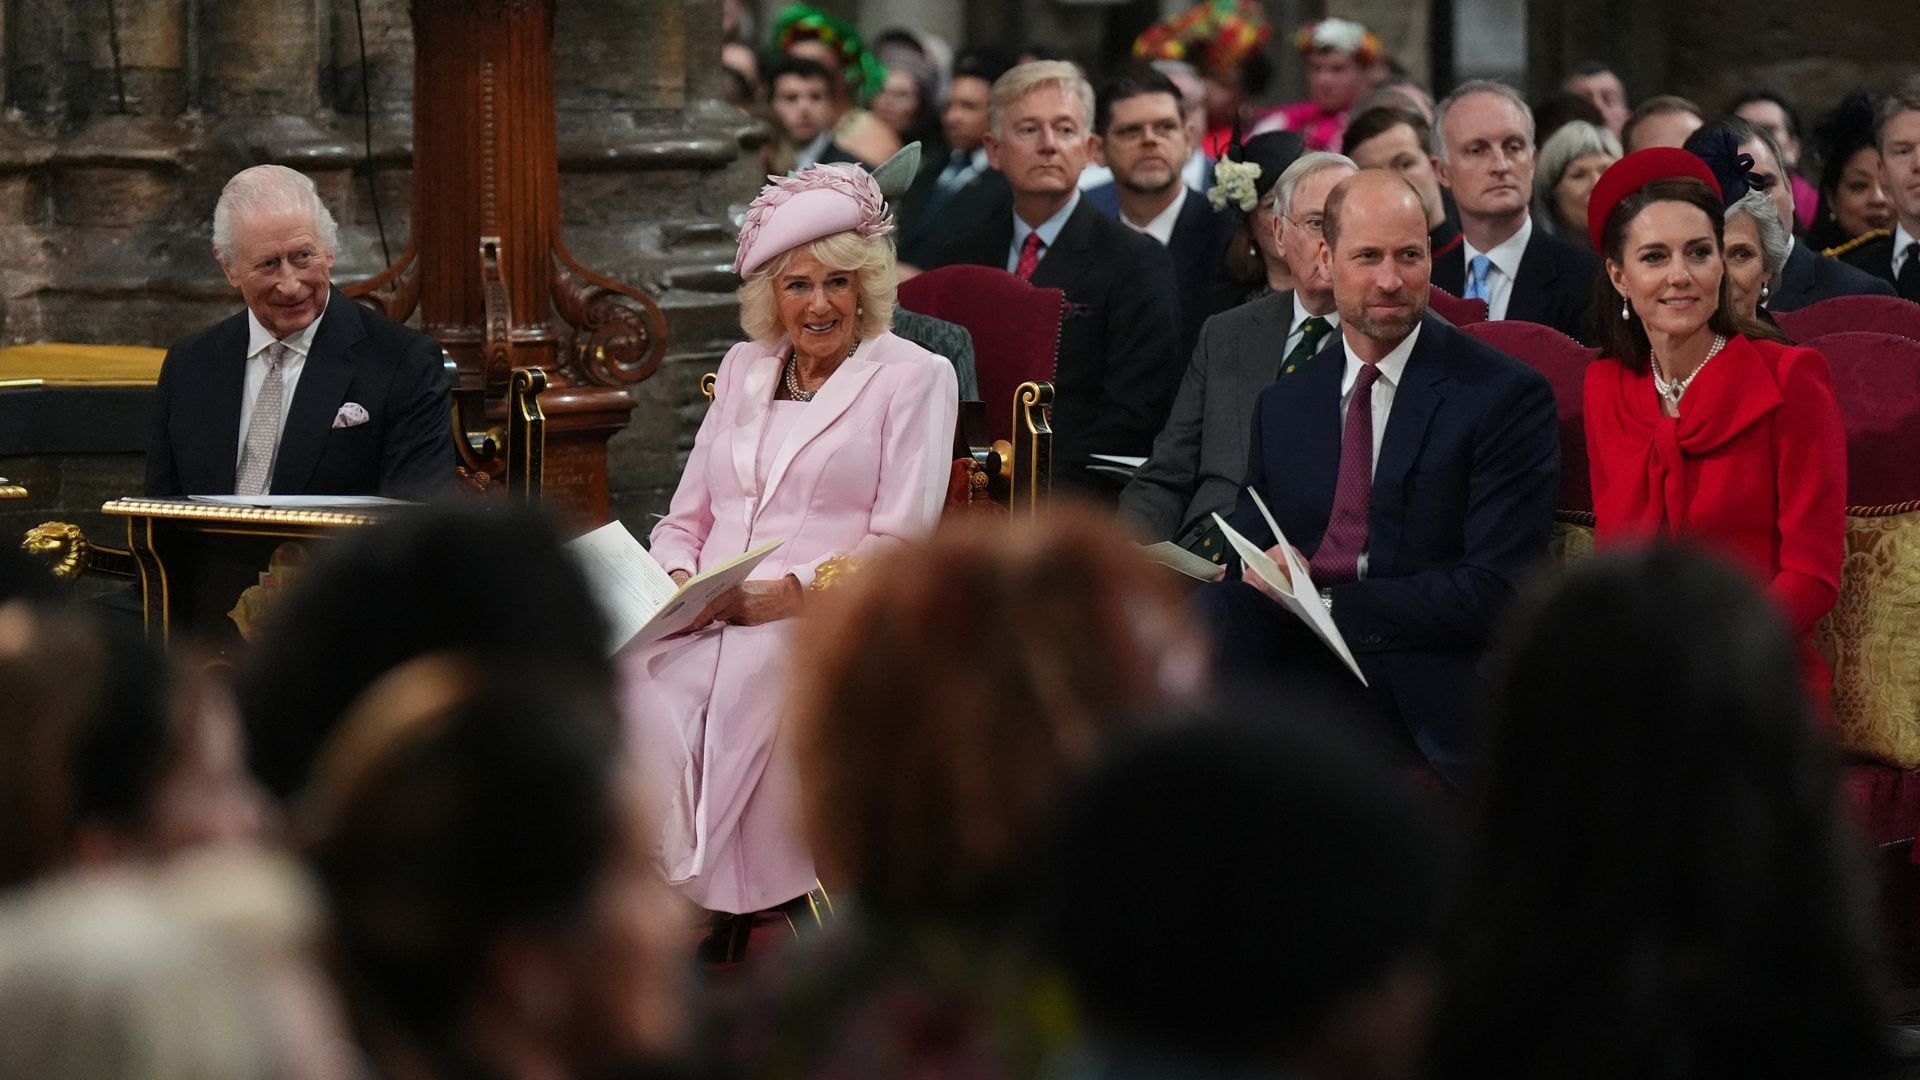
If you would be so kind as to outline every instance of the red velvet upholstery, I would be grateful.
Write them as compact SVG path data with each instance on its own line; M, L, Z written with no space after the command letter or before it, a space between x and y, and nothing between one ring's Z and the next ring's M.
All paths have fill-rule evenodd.
M1429 294L1429 306L1436 313L1456 327L1463 327L1488 321L1489 309L1486 301L1477 299L1462 299L1437 286L1431 286Z
M1814 338L1838 332L1869 331L1893 334L1920 340L1920 305L1900 298L1874 295L1850 295L1830 298L1793 311L1773 313L1773 317L1784 333L1797 342L1804 344Z
M1591 512L1593 506L1584 430L1584 386L1586 366L1598 356L1598 351L1585 346L1550 327L1527 322L1507 320L1478 322L1464 327L1462 331L1530 365L1547 377L1555 394L1560 426L1561 479L1557 510Z
M926 272L900 284L898 292L899 304L909 310L959 324L972 334L981 399L987 404L987 431L992 439L1012 439L1014 392L1025 381L1053 381L1061 322L1067 303L1060 289L1033 287L1001 269L973 265L953 265Z
M1823 353L1828 360L1847 435L1848 479L1848 506L1878 506L1920 499L1920 341L1891 334L1848 330L1805 340L1804 344ZM1853 299L1885 299L1876 297L1849 297Z

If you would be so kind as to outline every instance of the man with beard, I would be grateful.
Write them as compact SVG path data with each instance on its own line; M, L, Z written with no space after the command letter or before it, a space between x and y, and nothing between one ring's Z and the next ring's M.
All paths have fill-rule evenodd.
M1167 75L1142 64L1124 69L1103 87L1096 107L1092 156L1112 169L1114 180L1109 191L1088 190L1087 199L1104 210L1107 195L1121 223L1165 246L1173 263L1179 293L1182 359L1190 355L1207 314L1206 296L1224 277L1225 250L1234 222L1184 184L1183 171L1192 149L1178 88Z
M1215 632L1217 670L1224 676L1318 676L1364 703L1389 738L1457 785L1465 773L1481 651L1523 577L1545 555L1559 473L1558 430L1553 392L1542 375L1426 313L1431 266L1425 209L1416 190L1400 175L1367 169L1339 183L1328 196L1322 225L1325 259L1340 319L1340 341L1264 391L1255 407L1247 476L1313 579L1294 582L1295 594L1319 593L1367 679L1364 689L1303 625L1250 581L1233 581L1201 589L1196 599ZM1236 529L1280 558L1275 538L1251 498L1242 494L1231 519Z

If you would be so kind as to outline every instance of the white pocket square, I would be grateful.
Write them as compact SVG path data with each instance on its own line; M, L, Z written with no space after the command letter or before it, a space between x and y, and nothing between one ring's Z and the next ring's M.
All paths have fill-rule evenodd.
M331 426L336 429L356 426L366 423L370 418L368 413L364 407L356 403L349 402L340 406Z

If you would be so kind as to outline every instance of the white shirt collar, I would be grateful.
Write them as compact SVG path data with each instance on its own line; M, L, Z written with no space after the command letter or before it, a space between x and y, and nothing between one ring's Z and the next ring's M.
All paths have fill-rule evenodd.
M308 355L318 327L326 313L324 300L322 311L307 326L284 339L276 339L263 325L249 307L247 314L249 335L247 358L251 359L278 340L303 359Z
M1379 378L1392 387L1397 388L1422 330L1422 325L1417 322L1411 333L1376 364L1379 371ZM1355 385L1361 365L1365 363L1354 352L1351 345L1343 335L1342 342L1346 358L1346 366L1341 385L1341 395L1343 399L1349 395Z
M1513 235L1487 251L1480 251L1462 235L1462 246L1465 260L1469 267L1474 257L1485 254L1491 262L1510 282L1515 279L1527 245L1534 229L1530 213Z
M1290 336L1298 334L1309 318L1318 317L1322 319L1332 328L1339 328L1340 318L1337 308L1330 310L1324 314L1316 316L1305 308L1299 292L1297 288L1292 295L1293 309L1293 320L1291 324Z
M1184 184L1177 184L1176 196L1162 212L1143 226L1137 226L1125 217L1124 210L1121 215L1122 222L1135 231L1149 235L1163 246L1168 245L1179 216L1188 197L1188 190Z
M1892 269L1896 277L1905 260L1905 254L1909 245L1915 242L1917 238L1905 228L1904 222L1896 225L1893 237L1892 256Z
M803 169L818 163L820 158L826 151L833 134L833 129L828 127L807 143L795 150L795 170Z
M1042 243L1042 258L1050 250L1080 201L1080 192L1076 188L1064 206L1037 227L1030 227L1017 213L1013 214L1014 231L1009 270L1012 263L1017 260L1019 250L1029 233L1038 233Z

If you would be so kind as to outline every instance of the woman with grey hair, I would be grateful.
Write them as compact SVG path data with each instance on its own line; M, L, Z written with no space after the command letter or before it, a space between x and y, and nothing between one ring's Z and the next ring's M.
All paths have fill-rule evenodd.
M747 915L803 898L817 883L801 828L799 781L783 731L787 653L809 597L877 551L931 532L944 505L958 403L953 365L891 332L897 279L891 221L875 179L855 166L820 165L768 184L748 210L736 254L742 326L750 340L734 346L719 367L714 396L667 514L652 532L651 554L677 584L779 541L744 581L698 614L689 631L627 648L620 659L627 684L625 710L637 759L666 799L660 853L668 878L691 901L722 916ZM716 918L714 950L729 956L744 939L745 923Z
M1577 244L1588 245L1588 202L1594 185L1606 168L1623 155L1620 141L1610 131L1578 119L1562 125L1540 147L1535 175L1533 219L1546 224L1555 234Z
M1768 194L1760 190L1749 190L1725 210L1723 255L1728 279L1728 302L1741 319L1772 325L1772 320L1764 307L1790 252L1789 234L1779 219L1777 207Z

